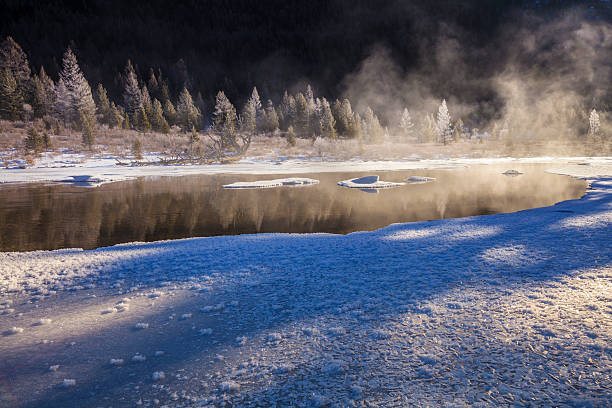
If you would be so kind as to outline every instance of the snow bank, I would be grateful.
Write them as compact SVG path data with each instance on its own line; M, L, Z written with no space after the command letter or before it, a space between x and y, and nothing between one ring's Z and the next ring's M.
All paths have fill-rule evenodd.
M309 185L318 184L319 180L307 178L285 178L281 179L265 180L260 181L244 182L236 182L229 184L221 186L226 189L247 189L270 188L288 186L305 186Z
M389 188L401 186L405 185L405 183L399 182L392 182L380 181L379 176L373 175L375 176L368 176L357 178L341 181L337 183L340 186L351 188L366 189L376 189Z

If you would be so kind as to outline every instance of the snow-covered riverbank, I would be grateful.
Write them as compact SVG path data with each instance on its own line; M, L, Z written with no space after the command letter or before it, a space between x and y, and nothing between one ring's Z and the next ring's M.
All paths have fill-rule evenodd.
M67 179L89 177L97 180L97 184L120 181L147 176L177 176L207 174L302 174L328 172L358 172L400 170L457 168L474 165L507 163L508 165L526 163L549 163L553 164L588 163L592 165L603 164L612 164L612 157L601 157L595 158L573 157L557 158L545 157L523 158L492 158L482 159L460 158L447 158L420 160L414 158L392 161L366 161L359 159L344 161L334 161L306 159L288 159L281 156L274 158L247 158L231 164L183 165L161 165L155 161L159 159L154 156L146 158L147 165L136 166L120 165L115 156L109 155L101 155L87 158L79 154L65 154L57 156L50 156L40 161L35 165L24 169L14 165L10 168L0 168L0 183L13 183L67 181Z
M604 406L612 404L612 165L600 160L589 165L554 162L552 172L592 178L592 186L583 199L516 213L395 225L376 231L355 233L345 236L322 234L300 235L274 234L201 238L151 243L135 243L89 251L73 250L0 254L0 406L218 406L230 401L234 406L471 405L553 405Z

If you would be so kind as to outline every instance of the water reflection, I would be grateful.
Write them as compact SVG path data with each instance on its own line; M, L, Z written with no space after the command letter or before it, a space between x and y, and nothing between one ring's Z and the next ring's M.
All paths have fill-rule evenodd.
M320 180L320 184L301 189L283 188L244 190L224 190L220 186L237 181L250 181L279 178L279 176L218 175L210 176L155 177L103 185L94 189L81 189L64 185L9 185L0 187L0 251L17 251L79 247L88 249L133 241L148 241L188 237L265 232L321 232L346 233L358 230L371 230L393 223L515 211L552 204L556 202L581 196L587 187L584 181L544 173L544 165L520 166L522 177L506 177L500 173L505 169L495 166L481 166L467 169L449 170L397 172L375 172L384 180L400 182L410 176L435 177L437 182L409 185L381 191L377 194L336 186L337 181L367 175L363 173L335 173L299 175Z

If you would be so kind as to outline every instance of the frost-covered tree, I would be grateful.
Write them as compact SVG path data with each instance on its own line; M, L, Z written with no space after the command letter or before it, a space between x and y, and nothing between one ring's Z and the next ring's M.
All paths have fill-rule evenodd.
M80 116L79 121L82 133L82 143L91 150L92 150L95 143L95 136L94 132L95 126L95 119L93 115L89 114L84 111L80 111Z
M128 60L123 80L124 84L123 99L126 112L132 118L142 105L142 98L141 89L139 88L138 81L134 68L130 61Z
M191 96L187 88L183 88L178 100L176 112L177 112L177 124L180 125L183 131L189 131L193 127L200 128L201 114L199 110L195 105Z
M96 90L97 112L101 115L103 123L109 124L111 112L110 111L111 107L109 98L108 97L106 89L104 88L102 84L98 84Z
M119 128L122 126L124 119L124 115L121 111L115 104L114 102L111 102L111 104L109 112L109 120L108 124L110 128L115 128L115 127Z
M247 103L252 105L255 112L255 123L257 129L261 126L261 122L263 118L263 109L262 105L258 91L255 86L252 91L251 95Z
M163 103L163 110L164 116L170 125L172 125L176 124L177 118L177 113L174 106L170 100L171 99L166 99Z
M32 127L27 131L27 136L24 141L24 146L26 151L32 151L38 153L42 151L45 147L45 141L42 135L38 132L36 128Z
M145 133L149 132L152 129L151 124L144 108L144 107L141 106L134 116L134 127L139 130Z
M145 112L149 118L151 116L152 108L152 102L148 89L146 85L143 85L142 89L141 87L142 107L144 108Z
M213 121L215 130L221 134L221 147L224 148L230 147L234 145L236 141L236 134L237 120L235 108L224 93L223 91L219 91L216 98L215 110L213 114Z
M295 146L296 144L296 140L295 133L293 127L294 126L289 126L287 133L286 139L288 144L291 146Z
M336 121L336 128L339 135L349 138L354 138L357 134L358 125L355 119L355 114L354 114L349 100L345 98L341 101L337 99L333 104L332 108L332 112Z
M404 109L400 118L399 127L401 130L403 140L408 140L413 138L414 132L414 124L412 120L411 116L407 108Z
M150 72L148 84L148 88L153 94L154 95L158 95L159 89L159 83L156 76L154 71L151 67Z
M278 113L279 113L280 129L288 129L289 126L293 126L295 121L296 113L296 102L295 98L286 91L285 91L282 98Z
M11 120L18 120L23 112L23 100L16 81L10 70L5 68L5 69L0 70L0 118Z
M32 79L32 106L34 110L35 116L40 117L51 114L53 111L55 92L55 85L50 77L49 78L42 66L39 75L35 74Z
M150 120L152 126L155 131L167 134L169 133L169 126L166 120L163 115L163 109L160 101L154 98L153 105Z
M322 98L321 103L320 123L321 135L322 137L327 138L334 140L336 139L336 133L335 126L336 122L332 113L330 105L328 101L324 98Z
M20 46L14 41L12 37L8 36L2 43L0 46L0 71L5 69L10 71L16 83L20 98L25 101L29 101L30 91L30 86L31 72L27 56Z
M57 84L55 88L55 96L54 109L57 117L64 122L64 126L70 121L71 117L71 100L69 92L65 85L64 80L60 77Z
M75 55L69 47L63 56L62 69L60 73L60 77L63 81L68 93L70 101L71 118L76 121L82 126L89 126L91 122L95 124L95 115L96 107L93 98L90 86L80 69ZM82 118L87 117L87 123L83 123Z
M276 110L272 101L268 99L267 104L264 113L262 128L263 132L272 133L279 129L279 119Z
M302 136L306 136L310 130L310 119L311 111L309 107L309 104L305 97L302 93L298 93L296 97L296 113L294 123L294 127L297 134Z
M363 132L364 138L374 143L381 143L384 139L384 130L380 123L378 118L370 107L368 107L364 113L363 121L365 126L363 126Z
M257 108L258 104L261 108L261 104L256 89L254 87L252 96L248 99L243 108L241 114L240 121L241 129L245 132L251 133L251 134L255 132L257 128Z
M451 118L447 107L446 100L443 100L439 107L438 112L436 118L436 128L439 141L445 145L450 142L452 137Z
M601 126L599 114L597 113L596 109L592 109L589 116L589 136L593 139L595 139L599 137L601 132Z

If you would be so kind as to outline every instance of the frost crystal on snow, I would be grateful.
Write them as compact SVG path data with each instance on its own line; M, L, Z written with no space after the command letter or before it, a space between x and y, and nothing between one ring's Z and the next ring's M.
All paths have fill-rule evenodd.
M8 328L7 333L13 335L11 334L16 334L21 333L25 330L24 329L20 327L13 327L9 329Z
M50 324L52 321L51 319L45 318L41 318L32 325L38 326Z
M71 387L76 385L76 380L74 379L64 379L62 383L61 382L61 387L66 388Z
M188 319L192 317L192 313L187 313L182 315L181 314L180 320L184 320Z
M109 364L115 366L119 366L123 364L124 362L124 360L122 359L110 359Z
M149 328L149 324L147 323L138 323L133 327L138 330L145 329Z
M162 371L157 371L152 374L152 379L153 381L157 381L161 380L165 378L165 373Z
M222 392L228 392L230 393L239 391L240 387L241 386L237 383L233 381L226 381L221 383L219 387Z
M52 365L49 367L49 371L54 372L55 372L59 369L60 365Z
M212 334L212 329L210 328L205 328L207 329L203 329L199 330L199 334L202 335L208 335Z
M137 354L132 357L132 361L137 362L144 362L146 359L146 357L142 355Z

